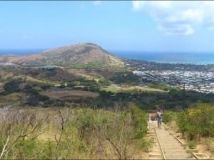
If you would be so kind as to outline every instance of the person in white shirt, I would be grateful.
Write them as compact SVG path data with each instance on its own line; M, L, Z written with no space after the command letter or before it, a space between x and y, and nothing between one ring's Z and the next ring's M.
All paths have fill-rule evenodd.
M156 114L157 120L158 129L159 128L161 128L162 118L162 113L160 109L159 108Z

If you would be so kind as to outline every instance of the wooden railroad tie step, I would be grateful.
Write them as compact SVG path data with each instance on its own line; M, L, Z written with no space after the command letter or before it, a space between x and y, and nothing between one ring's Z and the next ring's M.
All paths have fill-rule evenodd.
M149 153L149 157L161 157L163 156L159 153Z
M210 158L207 154L203 153L196 153L194 152L192 153L195 158L198 159L209 159Z

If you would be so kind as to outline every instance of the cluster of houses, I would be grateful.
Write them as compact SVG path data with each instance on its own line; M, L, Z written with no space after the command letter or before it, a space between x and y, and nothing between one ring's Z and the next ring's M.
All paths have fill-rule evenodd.
M159 83L163 83L167 84L171 86L178 87L183 89L196 91L206 93L214 93L214 72L191 71L177 70L144 70L140 71L135 70L134 72L133 70L133 74L140 76L142 80L142 82L147 82L152 83L156 82Z

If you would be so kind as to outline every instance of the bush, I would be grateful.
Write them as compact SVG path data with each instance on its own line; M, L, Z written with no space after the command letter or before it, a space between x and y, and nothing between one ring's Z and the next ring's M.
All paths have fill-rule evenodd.
M136 137L139 138L143 138L147 131L147 117L146 113L139 108L135 106L132 106L130 109L131 115L133 122L133 124L135 128L136 132Z
M20 89L20 85L22 82L22 81L18 79L13 79L15 80L8 81L8 82L4 84L3 88L4 88L6 94L9 94L14 92L18 92Z
M177 116L175 112L170 111L166 111L165 113L164 111L163 118L163 122L166 123L173 122L171 121L176 120L176 116Z
M178 114L177 123L179 128L181 132L187 134L188 138L191 140L196 139L194 138L205 137L214 136L214 106L206 104L197 104L199 105L190 108Z

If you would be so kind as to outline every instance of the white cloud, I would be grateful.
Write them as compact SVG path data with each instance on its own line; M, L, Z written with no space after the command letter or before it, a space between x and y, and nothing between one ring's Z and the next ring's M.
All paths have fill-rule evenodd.
M201 1L194 2L188 1L137 1L133 1L132 4L134 10L138 11L142 11L151 16L157 24L159 30L167 34L172 35L174 34L179 35L189 35L194 34L198 26L204 26L208 29L214 29L214 1L205 2Z

